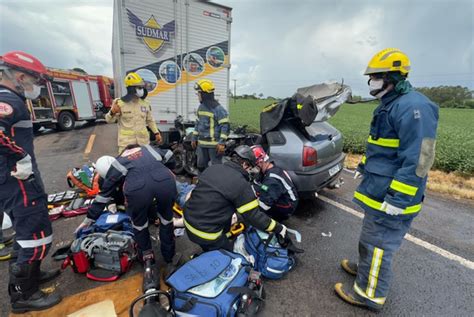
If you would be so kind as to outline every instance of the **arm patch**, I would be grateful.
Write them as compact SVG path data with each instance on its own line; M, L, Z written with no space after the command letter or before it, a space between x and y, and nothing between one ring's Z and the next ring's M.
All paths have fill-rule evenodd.
M434 162L435 158L435 148L436 140L432 138L424 138L422 141L420 154L418 164L416 168L416 175L422 178L426 177Z
M12 115L14 111L12 106L9 104L4 102L0 102L0 118L3 118L8 117Z

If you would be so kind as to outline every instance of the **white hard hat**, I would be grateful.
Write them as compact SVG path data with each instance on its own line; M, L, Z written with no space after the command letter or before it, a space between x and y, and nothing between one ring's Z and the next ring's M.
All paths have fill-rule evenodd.
M96 170L100 176L100 177L105 178L112 164L115 160L115 158L111 156L106 155L101 157L96 161L96 162L95 166Z

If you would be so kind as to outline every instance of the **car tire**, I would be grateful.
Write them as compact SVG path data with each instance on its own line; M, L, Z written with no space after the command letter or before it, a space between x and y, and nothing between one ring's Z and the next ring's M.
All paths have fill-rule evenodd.
M64 111L60 113L58 117L57 128L62 131L69 131L74 129L75 125L75 120L74 116L71 112L65 111Z

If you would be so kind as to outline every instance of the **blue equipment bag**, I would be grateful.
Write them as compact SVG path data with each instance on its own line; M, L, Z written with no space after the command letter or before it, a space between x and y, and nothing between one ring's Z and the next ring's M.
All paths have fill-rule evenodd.
M293 268L296 262L294 257L288 253L288 249L281 246L273 233L269 234L250 226L245 232L245 242L244 244L246 251L255 258L254 269L260 272L265 277L271 279L280 279Z
M76 238L80 238L88 235L92 233L104 233L110 230L119 231L129 234L133 237L133 228L130 217L126 214L122 212L110 213L112 212L103 212L97 220L90 227L80 229L76 234Z
M173 306L178 316L194 316L219 317L234 316L238 312L240 307L241 295L251 291L248 287L251 268L249 263L241 255L224 250L217 250L204 253L188 262L178 269L167 279L167 283L172 287Z

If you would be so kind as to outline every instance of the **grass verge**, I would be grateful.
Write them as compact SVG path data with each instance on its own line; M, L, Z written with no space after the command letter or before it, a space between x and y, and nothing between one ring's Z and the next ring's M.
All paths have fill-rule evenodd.
M429 172L427 188L434 192L448 195L456 199L465 199L474 200L474 177L470 176L464 176L453 173L448 173L437 170L433 170ZM345 167L349 169L355 169L360 161L362 155L348 153L345 162Z

